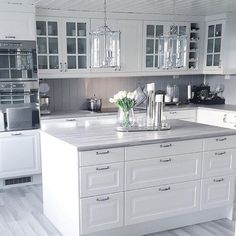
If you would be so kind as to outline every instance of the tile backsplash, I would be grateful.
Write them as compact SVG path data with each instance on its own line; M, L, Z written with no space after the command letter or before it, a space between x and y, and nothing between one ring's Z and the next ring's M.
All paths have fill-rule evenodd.
M187 76L180 76L179 78L173 79L173 76L145 77L132 77L102 78L70 79L57 79L43 80L48 83L50 87L50 93L51 103L50 105L51 111L73 111L81 109L86 109L86 98L90 98L95 94L97 98L102 98L103 106L106 108L114 106L108 102L109 98L119 91L124 90L132 91L138 86L145 86L145 84L153 82L156 84L156 90L166 90L166 85L176 83L180 88L180 100L186 100L187 94L187 86L190 82L193 85L198 85L203 83L203 75L189 75Z

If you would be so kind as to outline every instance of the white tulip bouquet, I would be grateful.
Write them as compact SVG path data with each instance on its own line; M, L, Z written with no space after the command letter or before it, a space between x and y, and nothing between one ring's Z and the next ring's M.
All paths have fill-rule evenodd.
M112 103L119 107L120 115L119 119L122 126L127 128L128 127L133 125L134 123L134 118L133 109L136 104L137 97L137 93L135 92L133 92L121 91L114 95L114 97L109 99L110 103Z

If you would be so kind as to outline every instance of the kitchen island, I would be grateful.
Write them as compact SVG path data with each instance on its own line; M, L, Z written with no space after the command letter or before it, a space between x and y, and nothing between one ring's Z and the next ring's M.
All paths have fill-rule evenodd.
M236 161L236 131L222 128L184 121L174 120L170 121L172 129L168 131L153 132L121 133L115 131L115 124L102 121L77 120L77 122L61 124L51 124L44 127L41 133L44 213L61 232L65 236L77 236L81 235L98 236L137 236L212 220L224 218L232 218Z

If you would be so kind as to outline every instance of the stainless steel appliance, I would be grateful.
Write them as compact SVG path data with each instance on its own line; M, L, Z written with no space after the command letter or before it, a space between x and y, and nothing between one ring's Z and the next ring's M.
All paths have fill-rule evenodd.
M94 95L95 96L87 100L88 106L88 110L91 111L97 112L101 112L102 106L102 99L95 98L97 97Z
M3 40L5 41L0 41L0 81L7 81L26 80L24 81L33 80L38 80L37 68L36 41L7 41Z
M43 115L47 115L51 113L50 108L50 95L49 97L50 86L45 82L41 82L39 86L40 102L40 114Z
M32 41L0 41L0 109L1 113L0 118L0 131L6 131L30 129L36 129L40 127L39 96L39 87L37 71L36 50L36 42Z

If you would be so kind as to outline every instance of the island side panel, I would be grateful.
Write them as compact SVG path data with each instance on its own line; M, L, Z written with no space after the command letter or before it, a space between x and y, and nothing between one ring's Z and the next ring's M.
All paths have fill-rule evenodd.
M77 148L41 131L42 155L42 167L43 189L43 207L44 213L59 231L65 236L80 236L79 217L79 160Z

